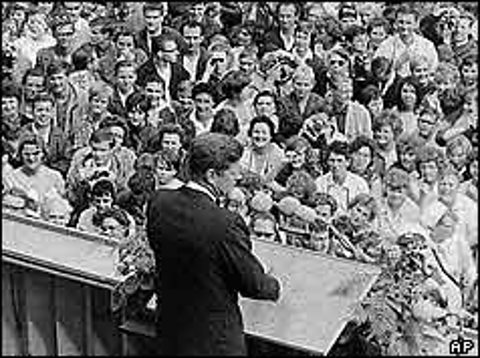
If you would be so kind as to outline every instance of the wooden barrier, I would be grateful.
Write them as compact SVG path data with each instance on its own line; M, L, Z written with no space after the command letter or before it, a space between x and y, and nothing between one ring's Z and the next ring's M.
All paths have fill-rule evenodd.
M26 268L18 264L4 262L2 264L2 355L8 356L19 355L121 355L123 351L121 336L117 323L111 315L109 303L110 299L110 291L104 288L95 287L56 275L45 273L42 269Z
M116 242L105 238L84 234L74 230L3 212L2 223L2 355L122 355L124 351L119 325L112 315L110 308L110 292L120 277L115 275L116 253Z

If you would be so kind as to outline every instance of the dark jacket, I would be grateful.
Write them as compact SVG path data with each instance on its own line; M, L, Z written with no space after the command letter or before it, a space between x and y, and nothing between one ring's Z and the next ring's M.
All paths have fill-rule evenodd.
M208 60L209 57L208 52L204 47L200 47L200 54L196 67L196 75L195 79L191 79L195 81L200 81L206 69ZM183 60L185 56L185 54L183 54L180 58L179 63L183 65Z
M113 87L113 95L110 97L107 109L110 113L126 118L128 117L126 106L122 103L119 92L118 87L114 86L116 87ZM134 92L131 93L133 93L141 91L141 90L142 89L135 85L134 88Z
M277 299L279 295L279 282L274 278L264 273L262 266L251 252L252 244L249 238L248 230L241 217L217 206L207 194L184 186L177 190L160 190L155 193L148 205L147 214L147 233L150 244L154 252L158 269L156 291L159 310L157 317L157 337L161 354L172 355L247 355L243 333L243 321L238 302L238 295L256 299Z
M299 103L298 99L296 97L294 91L292 93L280 99L278 111L277 111L279 119L279 129L276 138L278 141L282 142L294 135L298 134L305 120L315 114L325 111L326 106L325 101L322 97L312 91L308 97L305 109L303 113L300 112Z
M156 38L160 36L165 35L174 38L180 51L183 52L186 48L186 43L184 39L178 31L167 26L163 26L161 35L154 37ZM146 27L137 33L135 38L136 40L136 47L142 50L150 57L152 53L148 47L147 38L147 32Z
M178 86L181 81L190 79L190 74L183 67L183 66L177 63L171 64L171 75L170 82L168 86L172 99L177 99ZM137 69L137 85L144 88L148 80L157 79L161 78L157 71L156 67L154 63L153 56Z

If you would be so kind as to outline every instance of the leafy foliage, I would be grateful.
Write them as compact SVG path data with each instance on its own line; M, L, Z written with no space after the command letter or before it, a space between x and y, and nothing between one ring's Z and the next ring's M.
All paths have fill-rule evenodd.
M446 347L449 339L455 339L456 331L447 318L446 302L441 297L433 295L428 283L438 279L426 263L426 247L424 238L419 235L413 234L399 237L398 246L392 247L391 251L386 253L381 262L382 272L367 296L355 309L353 321L360 325L368 325L369 329L365 335L366 340L379 347L383 355L419 355L439 353Z
M153 251L151 249L144 229L140 229L136 236L125 242L121 243L119 251L120 261L117 269L125 278L115 288L112 297L111 307L114 312L118 312L122 307L127 309L127 315L139 316L144 313L146 304L153 294L155 269L155 259Z

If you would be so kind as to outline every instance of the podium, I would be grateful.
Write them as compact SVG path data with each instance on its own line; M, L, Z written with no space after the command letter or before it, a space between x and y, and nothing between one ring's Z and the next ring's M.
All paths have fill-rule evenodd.
M154 346L153 327L129 322L116 322L110 311L110 291L121 278L114 272L118 257L117 242L108 238L88 234L4 211L2 215L3 230L2 237L2 309L2 355L32 354L73 355L123 355L132 353L127 333L143 337ZM248 340L259 340L291 350L326 355L349 319L349 314L355 305L368 291L379 274L379 269L374 266L327 256L319 253L268 242L254 241L253 252L271 268L282 284L281 298L277 303L240 298Z

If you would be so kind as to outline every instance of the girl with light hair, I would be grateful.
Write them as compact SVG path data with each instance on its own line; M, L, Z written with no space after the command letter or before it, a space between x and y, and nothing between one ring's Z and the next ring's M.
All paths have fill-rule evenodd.
M431 61L425 54L416 53L411 56L409 64L412 75L417 81L420 86L424 88L431 82L433 74L436 69Z
M438 66L433 75L433 81L436 86L438 92L442 93L447 90L451 90L460 84L460 73L457 67L450 63L444 62L440 62Z
M463 135L459 135L454 137L447 142L446 149L446 156L450 163L453 167L458 173L461 181L468 179L467 165L467 160L469 156L472 151L472 145L470 141Z

